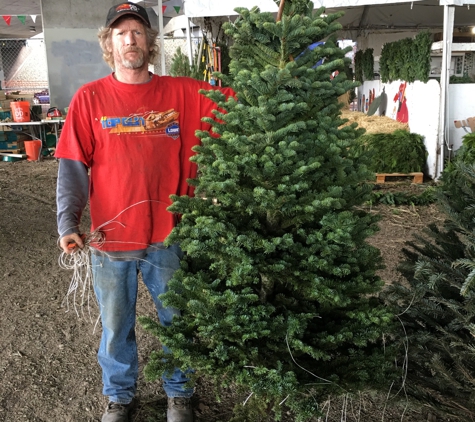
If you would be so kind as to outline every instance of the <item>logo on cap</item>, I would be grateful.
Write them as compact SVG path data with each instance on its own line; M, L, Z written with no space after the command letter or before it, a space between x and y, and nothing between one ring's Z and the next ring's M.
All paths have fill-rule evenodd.
M139 12L139 10L137 6L128 4L121 4L116 8L116 12L128 11Z

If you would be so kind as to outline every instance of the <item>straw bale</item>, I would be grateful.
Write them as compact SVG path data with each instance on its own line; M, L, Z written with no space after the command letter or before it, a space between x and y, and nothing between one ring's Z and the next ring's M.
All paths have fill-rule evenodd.
M344 108L349 110L350 100L350 95L349 91L345 92L345 93L338 97L338 101L343 104L343 106Z
M377 115L369 116L361 112L347 110L343 109L342 112L342 118L347 119L349 121L342 126L356 122L360 128L366 129L366 134L377 133L391 133L398 129L409 130L409 125L406 123L402 123L385 116L379 116Z

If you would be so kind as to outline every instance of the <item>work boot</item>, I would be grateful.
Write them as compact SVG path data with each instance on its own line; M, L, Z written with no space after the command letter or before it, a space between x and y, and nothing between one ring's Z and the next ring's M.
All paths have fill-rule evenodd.
M169 397L168 399L167 422L193 422L193 414L191 404L191 399L183 397Z
M106 408L105 412L102 417L102 422L129 422L129 414L133 407L133 402L126 404L122 404L113 402L109 402Z

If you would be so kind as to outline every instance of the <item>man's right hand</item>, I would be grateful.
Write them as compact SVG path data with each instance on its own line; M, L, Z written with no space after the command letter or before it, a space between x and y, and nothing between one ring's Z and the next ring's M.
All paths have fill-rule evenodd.
M59 245L63 252L67 254L71 254L78 248L82 249L84 246L84 242L82 237L77 233L73 233L68 235L63 236L60 240Z

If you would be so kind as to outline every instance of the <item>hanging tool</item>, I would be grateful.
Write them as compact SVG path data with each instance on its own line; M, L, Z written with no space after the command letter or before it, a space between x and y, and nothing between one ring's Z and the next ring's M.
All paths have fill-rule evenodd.
M218 65L217 70L220 72L222 72L221 55L221 49L220 47L216 47L215 49L217 52L218 61ZM220 88L222 86L222 82L220 78L219 80L219 84Z
M196 69L199 69L200 67L200 58L202 58L203 50L204 41L204 37L202 36L199 47L198 54L196 60Z

